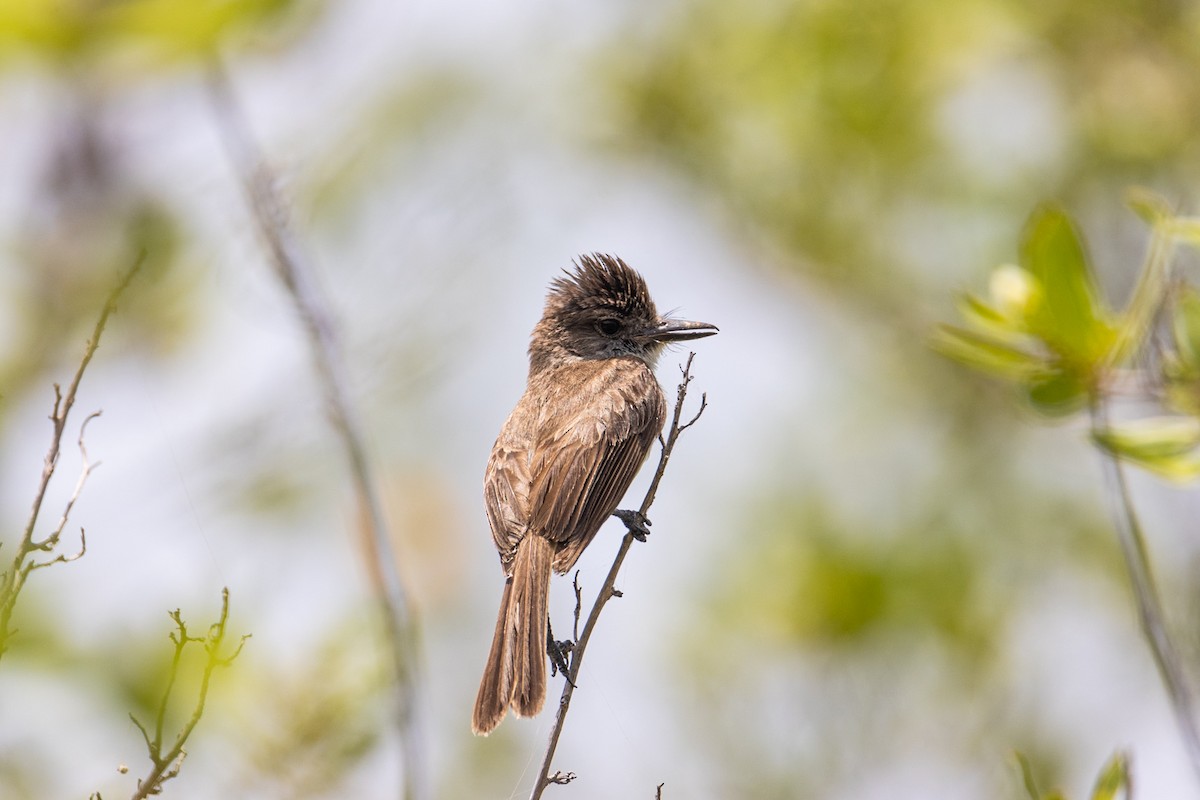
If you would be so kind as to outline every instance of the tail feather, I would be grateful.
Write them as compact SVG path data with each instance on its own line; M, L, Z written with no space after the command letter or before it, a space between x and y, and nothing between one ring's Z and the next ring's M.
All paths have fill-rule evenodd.
M510 577L505 584L495 630L473 713L472 730L475 735L488 735L500 722L506 713L512 694L513 665L510 638L506 633L513 581Z
M518 717L529 717L540 713L545 700L547 681L546 650L548 622L548 597L554 546L545 538L538 536L527 536L518 549L517 560L520 567L523 549L526 560L525 568L519 572L514 568L514 578L520 574L524 579L524 586L519 587L515 596L517 602L509 606L509 613L516 617L514 661L516 668L513 686L513 708Z
M542 536L528 535L519 543L515 557L512 576L506 584L491 648L474 710L472 730L479 735L486 735L500 723L510 705L519 717L535 716L544 706L547 682L545 649L548 614L548 595L553 555L553 544Z

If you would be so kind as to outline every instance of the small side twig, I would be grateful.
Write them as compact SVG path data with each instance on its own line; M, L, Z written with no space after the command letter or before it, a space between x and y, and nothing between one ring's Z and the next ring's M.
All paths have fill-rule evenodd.
M579 577L580 571L576 570L573 579L573 588L575 599L575 604L573 618L573 641L578 641L580 635L579 630L582 608L582 602L581 597L582 591L579 582Z
M252 215L270 252L271 263L290 298L306 334L330 418L348 462L356 497L366 523L365 562L387 629L387 637L396 675L396 720L404 764L403 795L408 800L420 800L428 796L423 743L417 712L419 669L417 623L398 564L358 417L352 404L331 313L316 286L312 261L289 225L287 209L276 189L276 180L254 138L221 62L214 56L206 73L210 104L226 151L242 182Z
M170 634L174 649L168 680L156 713L153 736L147 727L131 713L130 718L142 734L152 765L146 776L138 781L137 787L130 800L141 800L161 793L164 784L178 775L187 754L185 745L203 715L212 675L218 667L227 667L239 656L249 635L243 635L231 654L222 655L229 609L229 590L225 587L222 591L222 604L219 620L211 626L205 636L191 636L178 608L169 613L177 628ZM170 746L164 750L164 734L165 720L185 648L193 642L202 645L207 654L197 700L190 717L177 734Z
M43 463L42 473L24 529L6 569L0 576L0 659L7 650L9 637L15 632L11 627L11 619L20 593L33 570L76 560L86 553L86 541L81 528L81 548L74 556L60 555L44 561L36 561L32 558L35 553L51 553L57 547L70 515L88 477L98 465L89 461L84 441L87 424L101 412L94 412L82 423L78 440L83 466L75 488L64 508L56 528L44 538L36 539L37 522L42 511L49 485L56 471L69 414L73 407L82 378L98 348L109 318L116 310L118 301L142 266L145 256L143 251L109 294L85 347L83 356L64 395L59 384L54 384L54 400L50 417L52 424L51 442Z
M1140 627L1149 646L1167 693L1183 742L1194 772L1200 779L1200 729L1198 729L1194 695L1187 681L1181 658L1170 635L1165 615L1154 578L1140 522L1135 510L1123 468L1117 456L1102 449L1103 465L1110 503L1110 513L1118 538L1138 612ZM1093 438L1108 428L1107 413L1103 401L1094 401L1090 410Z
M576 641L557 711L538 776L529 799L538 800L548 785L568 782L575 777L573 773L566 773L568 780L560 780L561 772L550 773L550 768L572 699L584 654L601 612L609 600L622 595L615 587L616 578L626 556L636 537L635 533L631 528L623 537L614 560L593 604L581 633L576 634ZM666 468L680 434L697 422L707 406L706 395L702 393L700 407L687 423L681 423L684 403L689 385L692 380L691 368L695 355L693 351L681 368L682 373L672 417L665 436L659 435L660 455L656 470L638 511L644 519L654 501ZM576 583L577 599L579 590Z

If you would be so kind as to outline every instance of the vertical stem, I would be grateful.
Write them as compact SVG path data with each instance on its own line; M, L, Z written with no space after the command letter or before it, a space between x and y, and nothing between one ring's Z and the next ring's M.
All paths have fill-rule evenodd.
M568 782L570 777L557 781L550 776L550 769L577 681L583 656L603 608L612 597L616 596L615 583L619 571L634 540L632 531L625 533L609 571L598 593L579 638L572 652L569 673L566 677L554 722L537 778L529 800L539 800L547 786L554 782ZM650 509L679 435L698 420L706 407L706 397L702 396L701 407L691 421L681 424L681 417L688 386L691 380L690 368L696 353L689 353L677 391L677 397L669 429L665 438L660 436L661 451L658 466L638 511L644 516Z
M1102 450L1102 460L1112 520L1115 527L1137 607L1140 625L1152 653L1161 678L1166 687L1170 703L1192 768L1200 780L1200 731L1197 727L1194 696L1188 684L1179 654L1170 636L1166 619L1153 575L1140 523L1133 505L1123 468L1116 455ZM1093 435L1107 429L1107 412L1102 400L1094 400L1091 407L1091 423Z
M399 570L380 498L366 452L361 426L350 399L331 314L313 279L315 271L306 252L289 227L286 207L276 190L274 178L251 133L230 81L218 59L214 57L206 74L209 98L224 146L240 177L254 218L270 251L272 266L288 292L308 340L333 427L344 450L355 491L367 528L367 566L387 627L388 639L397 679L397 722L404 767L403 796L408 800L427 798L423 744L417 713L418 658L416 620Z

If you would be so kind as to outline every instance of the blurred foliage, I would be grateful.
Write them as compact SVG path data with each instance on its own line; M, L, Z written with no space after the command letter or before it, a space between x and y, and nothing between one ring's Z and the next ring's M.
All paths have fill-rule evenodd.
M585 85L560 103L606 150L675 171L703 195L720 199L734 230L770 264L822 282L849 339L821 376L844 415L861 413L890 430L911 431L913 473L935 461L933 486L899 498L893 514L849 513L875 489L863 466L872 449L790 454L813 463L829 483L855 490L819 497L794 462L775 463L772 448L793 446L792 429L824 424L800 414L778 421L774 440L745 442L764 453L751 498L728 512L740 535L703 584L706 609L684 633L687 741L712 752L713 783L740 797L827 796L835 783L872 768L900 730L923 724L941 736L946 758L975 764L1036 726L1038 710L986 707L1006 690L1007 634L1023 588L1055 569L1115 573L1113 551L1098 533L1093 499L1032 471L1016 450L1023 442L991 393L930 362L920 339L950 277L974 273L1010 253L1015 225L1042 198L1056 198L1031 218L1014 264L993 272L989 297L963 296L964 325L942 329L939 348L1011 383L1047 416L1076 412L1115 364L1134 363L1146 335L1165 336L1163 393L1174 416L1101 432L1099 443L1149 467L1185 474L1194 450L1200 394L1200 298L1155 277L1124 303L1110 303L1079 232L1087 229L1099 259L1114 253L1123 269L1130 242L1102 211L1128 183L1147 183L1174 197L1200 180L1199 10L1189 4L896 0L875 3L697 0L630 15L627 26L584 61ZM4 243L15 338L0 343L0 393L8 397L44 385L45 372L75 351L85 319L121 269L145 248L148 274L122 309L122 335L154 355L170 354L195 331L205 310L194 221L128 168L133 157L112 123L123 89L191 70L217 50L250 41L254 49L295 44L326 6L311 0L5 0L0 3L0 68L29 55L47 64L65 88L16 240ZM299 674L268 663L235 677L237 729L227 733L242 759L238 785L283 798L333 793L379 739L379 669L354 635L332 623L328 644L304 656ZM333 142L311 165L314 225L339 233L381 219L374 202L429 164L413 141L440 140L481 147L462 123L505 78L440 65L417 79L386 82L358 107L349 99L306 137ZM213 437L235 511L306 514L318 479L294 466L317 449L299 435L289 450L249 412L247 429ZM118 704L152 709L165 663L131 640L90 674ZM491 767L519 761L526 745L505 729L488 751L470 747L445 782L452 796L481 796L494 789ZM52 610L23 624L31 652L78 685L87 659L56 638ZM1189 241L1197 227L1143 195L1133 205L1154 230L1151 256L1162 264L1164 241ZM429 480L415 489L431 495L410 520L432 539L449 503ZM456 539L429 560L432 600L451 592ZM1065 743L1049 735L1030 756L1058 779L1072 766ZM803 694L801 674L815 663L834 700ZM402 295L409 272L390 269L397 288L370 287L380 298ZM35 797L27 770L4 787ZM463 195L485 183L473 174L459 178ZM868 439L870 420L840 421Z
M909 254L903 250L904 227L923 216L937 220L919 232L936 236L940 226L947 239L1027 209L1039 197L1058 197L1072 205L1118 191L1129 183L1166 181L1171 187L1193 185L1200 170L1200 118L1190 112L1200 101L1200 52L1194 47L1200 16L1188 3L1128 2L1093 6L1070 2L1040 4L979 0L947 4L932 0L893 0L865 5L839 0L818 3L759 0L735 7L711 0L685 4L677 17L629 31L618 53L604 52L597 70L608 78L616 107L607 132L613 144L669 162L726 200L737 216L768 235L795 266L860 296L904 301L928 258L937 259L935 240ZM1037 100L1037 92L1015 93L1029 82L1059 108ZM997 169L995 157L1012 157Z
M298 8L313 5L299 0L191 0L181 3L174 0L5 0L0 6L0 55L10 55L26 50L53 61L65 64L115 48L143 48L154 52L157 60L188 61L211 56L228 43L231 37L259 28L275 27Z
M203 632L198 638L189 630L187 642L202 645L174 651L161 631L142 638L124 630L120 636L104 636L91 643L82 643L78 637L65 634L55 608L37 594L24 599L15 616L20 620L20 634L9 658L4 661L5 677L26 673L54 682L58 693L74 705L78 714L117 715L128 724L131 716L144 722L153 736L156 718L161 712L166 736L171 740L190 721L212 665L206 645L221 644L226 617L211 626L200 626ZM0 752L0 797L31 798L44 796L44 770L52 768L46 743L35 738L36 730L19 737ZM109 754L132 765L132 772L141 776L149 770L143 745L143 750ZM169 615L177 623L170 635L172 645L187 625L176 610ZM227 643L216 655L229 660L241 646ZM222 677L222 685L243 679L238 669ZM172 743L167 740L161 750L165 754ZM136 734L128 742L141 741ZM230 664L222 659L217 666ZM166 704L165 692L172 697Z
M373 751L385 727L391 700L391 672L383 652L370 644L376 633L362 624L370 615L356 617L331 627L322 640L305 656L303 669L281 671L278 664L261 663L234 685L232 696L226 696L222 704L225 732L236 749L237 762L229 791L247 796L293 800L342 795L338 788L355 767Z
M992 304L968 294L959 308L971 327L966 329L942 325L934 341L935 347L955 360L1017 382L1036 409L1051 415L1078 410L1103 382L1118 334L1112 316L1097 295L1095 280L1072 221L1061 210L1044 208L1034 212L1022 241L1022 267L1003 267L994 275Z
M713 614L718 623L764 641L793 642L816 647L854 647L866 639L879 636L932 637L942 639L970 664L988 659L988 635L1004 610L992 608L982 599L978 554L969 552L963 539L949 539L932 548L919 546L905 534L889 542L860 536L816 497L807 502L767 503L772 512L753 526L764 542L751 559L736 565L723 594L713 600ZM788 535L803 530L804 536Z
M415 75L406 75L394 83L385 83L360 113L350 114L337 122L338 130L331 138L335 145L318 162L322 172L308 178L312 183L311 213L320 224L341 227L356 221L365 200L375 192L405 183L403 178L387 179L380 173L381 165L406 172L421 165L427 143L453 130L472 106L482 100L484 87L464 71L446 68Z
M1172 273L1175 241L1193 242L1198 221L1171 216L1167 202L1145 191L1136 191L1130 205L1152 228L1152 241L1126 308L1115 315L1098 299L1091 267L1073 222L1062 211L1042 209L1035 212L1022 242L1022 268L1002 267L993 277L993 304L971 297L961 306L971 330L942 325L933 343L945 354L976 370L1001 376L1024 389L1035 408L1050 416L1087 405L1093 442L1107 454L1116 530L1127 565L1137 613L1195 768L1195 726L1183 660L1171 634L1133 502L1117 460L1124 459L1160 475L1185 482L1200 476L1200 420L1195 416L1144 416L1110 422L1122 381L1141 389L1139 400L1167 410L1187 413L1195 408L1186 398L1197 366L1193 356L1194 291ZM1102 775L1093 796L1107 799L1128 786L1124 758L1117 758ZM1026 784L1034 800L1040 799L1026 767ZM1186 399L1182 406L1170 405L1180 395ZM1158 337L1160 326L1171 333Z
M938 78L953 60L943 47L930 47L930 39L944 45L956 38L947 26L962 18L961 4L949 11L941 3L890 0L867 7L848 2L806 3L754 2L736 7L714 1L690 4L671 29L651 31L646 47L621 46L621 58L605 58L619 96L617 137L626 146L645 149L709 186L729 201L736 213L762 227L826 277L861 287L876 283L871 267L886 262L880 239L869 235L875 211L901 201L924 160L938 149L927 118ZM950 46L958 51L968 40Z
M865 531L821 494L806 492L790 497L760 496L750 503L758 510L738 523L745 532L696 591L697 621L681 639L676 661L687 666L685 725L692 731L705 731L716 780L728 781L728 796L767 798L816 795L862 772L865 757L876 767L907 756L906 748L921 729L941 757L983 766L990 753L1019 742L1044 773L1060 780L1067 768L1060 741L1045 736L1036 716L1011 697L1009 638L1021 623L1021 594L1035 586L1044 562L1074 558L1082 565L1115 576L1119 567L1099 512L1082 510L1039 492L1017 464L996 461L961 472L950 466L936 493L923 497L933 511L925 517ZM992 481L994 503L969 501L980 479ZM721 767L757 758L754 778Z
M1119 795L1126 800L1131 800L1132 795L1129 765L1129 759L1124 753L1118 752L1113 755L1100 771L1090 796L1090 800L1115 800ZM1022 775L1025 790L1030 800L1066 800L1066 795L1057 790L1046 793L1040 792L1035 781L1031 764L1022 754L1018 753L1017 759Z
M1191 415L1200 416L1200 293L1193 287L1186 286L1179 289L1174 297L1175 309L1171 330L1173 346L1164 356L1165 362L1163 366L1169 405Z
M146 777L138 780L136 787L141 796L152 796L160 794L164 785L179 775L188 751L188 744L207 707L213 674L219 669L230 667L238 657L250 635L243 635L236 644L225 642L229 608L229 592L227 588L222 590L222 604L218 621L204 627L204 633L198 636L189 629L178 608L168 614L176 626L169 636L173 651L166 683L152 718L131 714L131 720L141 733L151 765L144 773ZM93 800L102 800L100 792L92 794Z
M157 188L136 179L126 168L130 156L107 124L119 76L131 81L160 79L163 63L201 66L218 51L256 31L261 42L297 34L313 21L319 5L315 0L199 0L183 3L166 0L5 0L0 3L0 69L7 65L5 57L34 56L52 67L66 89L46 131L47 149L18 239L5 244L14 268L8 307L22 318L14 327L20 337L0 344L0 385L10 398L41 378L41 372L64 352L72 353L82 320L107 292L116 276L145 250L145 273L123 308L129 340L157 355L170 352L187 332L196 313L197 270L188 261L192 222L164 200Z
M71 96L61 117L66 123L57 131L16 240L7 247L13 268L8 276L6 304L15 321L13 336L0 344L0 384L9 400L38 385L47 370L68 370L78 359L93 317L121 275L144 253L142 273L121 304L123 323L113 336L153 356L172 351L189 327L195 311L190 291L198 284L195 272L186 269L181 230L185 223L155 193L130 181L122 172L116 149L102 132L96 103L85 93ZM0 426L6 419L0 404Z
M940 326L933 343L942 353L972 368L1004 378L1018 386L1038 411L1053 417L1084 407L1102 409L1117 391L1116 382L1124 377L1119 371L1141 365L1149 368L1140 377L1142 384L1168 387L1162 394L1174 411L1194 411L1194 385L1200 370L1192 340L1196 314L1195 290L1170 279L1172 249L1165 245L1177 239L1188 241L1196 222L1165 213L1165 203L1143 192L1134 195L1134 208L1153 225L1155 239L1128 306L1117 316L1098 297L1094 276L1074 223L1061 210L1044 208L1034 212L1022 241L1022 267L1003 266L993 273L991 302L967 294L959 307L968 327ZM1104 425L1105 414L1097 410L1092 438L1104 449L1159 474L1179 481L1200 477L1200 419L1193 417L1152 417ZM1171 347L1151 348L1157 317L1168 315Z
M171 652L163 646L165 637L159 632L144 638L128 636L107 638L94 644L84 645L62 628L54 617L56 610L43 596L33 593L24 598L15 615L18 622L18 631L11 654L5 659L5 669L26 670L42 676L53 676L64 685L90 685L94 682L104 687L105 701L114 707L143 718L152 717L157 707L171 668ZM29 794L14 791L13 796L23 797ZM5 786L0 776L0 789Z
M844 367L858 379L840 411L880 405L892 429L912 429L917 464L927 456L944 463L942 484L901 500L896 519L914 517L910 504L945 510L925 525L880 522L880 531L858 532L832 498L809 505L798 468L772 466L774 493L748 501L757 510L733 554L705 584L719 627L698 622L687 654L714 709L694 713L689 730L713 730L714 752L770 753L780 734L725 696L725 685L749 692L716 641L748 631L752 674L770 676L809 660L829 660L827 680L891 658L891 694L855 716L906 709L963 725L954 709L1002 692L1007 614L1019 607L1020 585L1004 579L1018 563L1031 581L1037 572L1098 568L1117 576L1114 549L1101 531L1093 498L1030 477L1005 413L985 413L981 394L964 392L904 342L920 337L948 277L972 274L1012 251L1011 230L1035 203L1054 197L1030 218L1014 264L993 272L990 298L964 294L959 308L967 324L938 332L939 350L1016 386L1039 413L1057 418L1080 409L1118 366L1143 358L1168 292L1164 265L1189 224L1153 195L1137 194L1130 203L1152 227L1149 267L1138 271L1128 255L1143 244L1104 212L1130 183L1148 184L1174 197L1200 178L1200 91L1199 10L1187 4L1132 1L1106 5L890 0L880 3L698 0L632 24L590 64L611 106L588 133L620 155L667 164L724 205L732 227L761 245L762 262L816 279L852 321L849 335L863 340L875 362ZM797 714L817 715L818 742L793 744L793 765L779 764L780 786L808 775L815 795L863 767L877 770L881 752L797 697L781 702ZM1191 346L1199 306L1186 294L1172 298L1169 394L1177 411L1197 397ZM921 669L879 643L893 636L956 655L934 668L952 685L971 664L973 692L948 703L920 693ZM1160 465L1189 452L1195 426L1177 419L1164 428L1113 431L1109 445ZM1079 226L1063 208L1081 209L1103 255L1118 260L1117 286L1146 275L1122 310L1115 312L1089 258ZM818 460L829 481L872 487L855 452L795 455ZM999 721L980 733L996 746L1037 727L1028 718ZM1039 741L1035 761L1067 770L1060 741ZM746 797L784 796L766 784L748 791L732 770L723 774ZM953 429L933 429L918 409L938 409ZM851 761L837 774L812 777L831 758ZM783 429L820 424L799 415L779 425ZM845 375L820 375L825 386ZM846 749L871 752L856 760Z

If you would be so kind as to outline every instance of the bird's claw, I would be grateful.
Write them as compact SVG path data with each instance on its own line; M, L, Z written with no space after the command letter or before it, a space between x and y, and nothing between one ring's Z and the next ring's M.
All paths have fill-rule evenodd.
M551 662L552 676L557 675L560 671L566 680L573 688L577 688L571 681L569 674L569 656L574 651L575 643L570 640L555 640L548 622L547 631L547 653Z
M645 542L650 533L649 528L652 523L645 514L640 511L634 510L625 510L619 509L613 512L613 515L622 521L631 535L640 542Z

